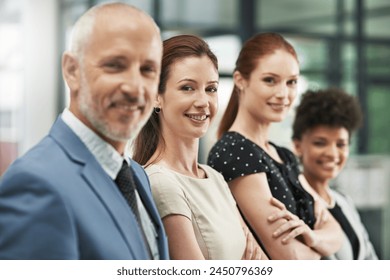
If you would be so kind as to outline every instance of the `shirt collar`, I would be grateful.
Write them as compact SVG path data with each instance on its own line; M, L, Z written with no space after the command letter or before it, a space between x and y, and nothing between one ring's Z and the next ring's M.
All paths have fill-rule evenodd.
M117 176L125 159L130 166L130 162L127 156L123 156L118 153L113 146L106 142L93 131L82 122L67 108L65 108L62 114L62 119L70 128L80 139L86 146L89 151L93 154L98 162L102 167L107 174L114 180Z

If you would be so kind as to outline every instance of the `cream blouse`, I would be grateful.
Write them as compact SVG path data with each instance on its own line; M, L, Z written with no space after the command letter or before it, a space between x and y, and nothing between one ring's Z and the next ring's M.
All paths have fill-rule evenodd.
M207 165L199 165L205 172L208 177L204 179L194 178L179 173L160 165L151 165L145 169L150 179L153 196L160 214L161 218L173 214L182 215L191 220L197 241L205 259L241 259L246 246L246 239L240 221L239 214L236 204L227 184L219 173Z

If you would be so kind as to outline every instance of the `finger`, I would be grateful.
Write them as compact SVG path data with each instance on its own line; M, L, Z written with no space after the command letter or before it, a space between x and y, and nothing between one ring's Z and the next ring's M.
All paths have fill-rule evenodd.
M251 237L251 235L248 231L246 235L247 239L246 253L245 256L246 254L246 259L249 260L252 258L253 252L253 241Z
M316 222L314 227L316 227L322 224L322 218L323 220L322 216L322 212L320 215L316 216Z
M322 211L322 207L321 207L319 199L317 198L318 199L314 199L314 214L317 220L320 216Z
M300 220L300 218L298 216L291 213L291 219L294 220Z
M299 220L299 218L295 215L290 212L291 211L286 210L282 210L274 213L270 216L268 217L268 221L271 222L273 222L279 219L283 218L287 220Z
M295 228L289 233L284 237L283 236L282 243L285 244L286 244L291 240L295 238L303 233L305 229L304 226L300 226Z
M322 215L320 215L316 217L316 222L314 226L314 228L315 228L319 227L322 223Z
M328 213L329 212L325 210L327 209L322 209L322 211L320 213L318 217L316 217L317 221L316 219L315 228L316 228L324 223L329 219Z
M261 251L259 247L256 247L255 250L254 257L251 259L256 260L261 260Z
M248 236L249 230L247 226L243 226L242 228L243 228L244 233L247 238L248 238Z
M272 196L270 201L273 206L275 206L281 210L282 210L286 209L285 205L280 201L277 199L273 197Z
M324 223L328 221L330 213L329 212L324 210L323 212L322 219L323 224Z
M315 228L319 227L322 223L322 214L321 214L315 218L317 219L316 222L314 226Z
M291 218L289 213L290 212L285 210L282 210L275 212L270 216L268 217L268 221L272 222L282 218L284 218L288 220L292 219Z
M294 229L302 226L306 224L301 220L292 220L290 221L289 221L280 226L272 235L272 236L276 238L287 232L293 231Z

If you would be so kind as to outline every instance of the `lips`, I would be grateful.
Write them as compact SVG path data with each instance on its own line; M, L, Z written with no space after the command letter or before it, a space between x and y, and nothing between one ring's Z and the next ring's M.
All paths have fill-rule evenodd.
M327 162L319 162L319 163L324 169L329 170L334 170L334 169L339 167L339 162L331 161Z
M277 110L281 110L285 108L286 106L287 108L289 104L279 103L268 103L269 107L270 105L272 109Z
M122 102L113 102L110 107L113 109L118 110L118 113L123 114L127 114L131 115L139 111L144 112L142 111L146 108L145 107L143 104L135 103L134 102L130 103L126 101Z
M134 111L139 109L139 106L138 105L130 104L124 104L120 103L118 104L119 103L115 104L114 105L115 108L119 108L127 111Z
M127 94L120 94L122 95L117 95L113 97L110 101L111 103L111 107L112 107L124 110L124 111L133 112L137 110L143 110L145 107L145 100L143 96L134 96L134 97Z

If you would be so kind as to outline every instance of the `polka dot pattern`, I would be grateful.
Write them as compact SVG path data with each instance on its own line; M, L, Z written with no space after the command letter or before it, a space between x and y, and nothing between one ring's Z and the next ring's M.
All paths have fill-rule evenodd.
M238 177L252 174L265 172L270 189L273 196L285 204L288 210L299 217L312 228L315 222L313 198L302 187L298 179L299 172L298 163L292 152L287 149L271 143L274 146L283 162L282 164L274 160L259 146L237 132L227 132L213 147L209 154L208 161L208 165L220 172L228 182Z

